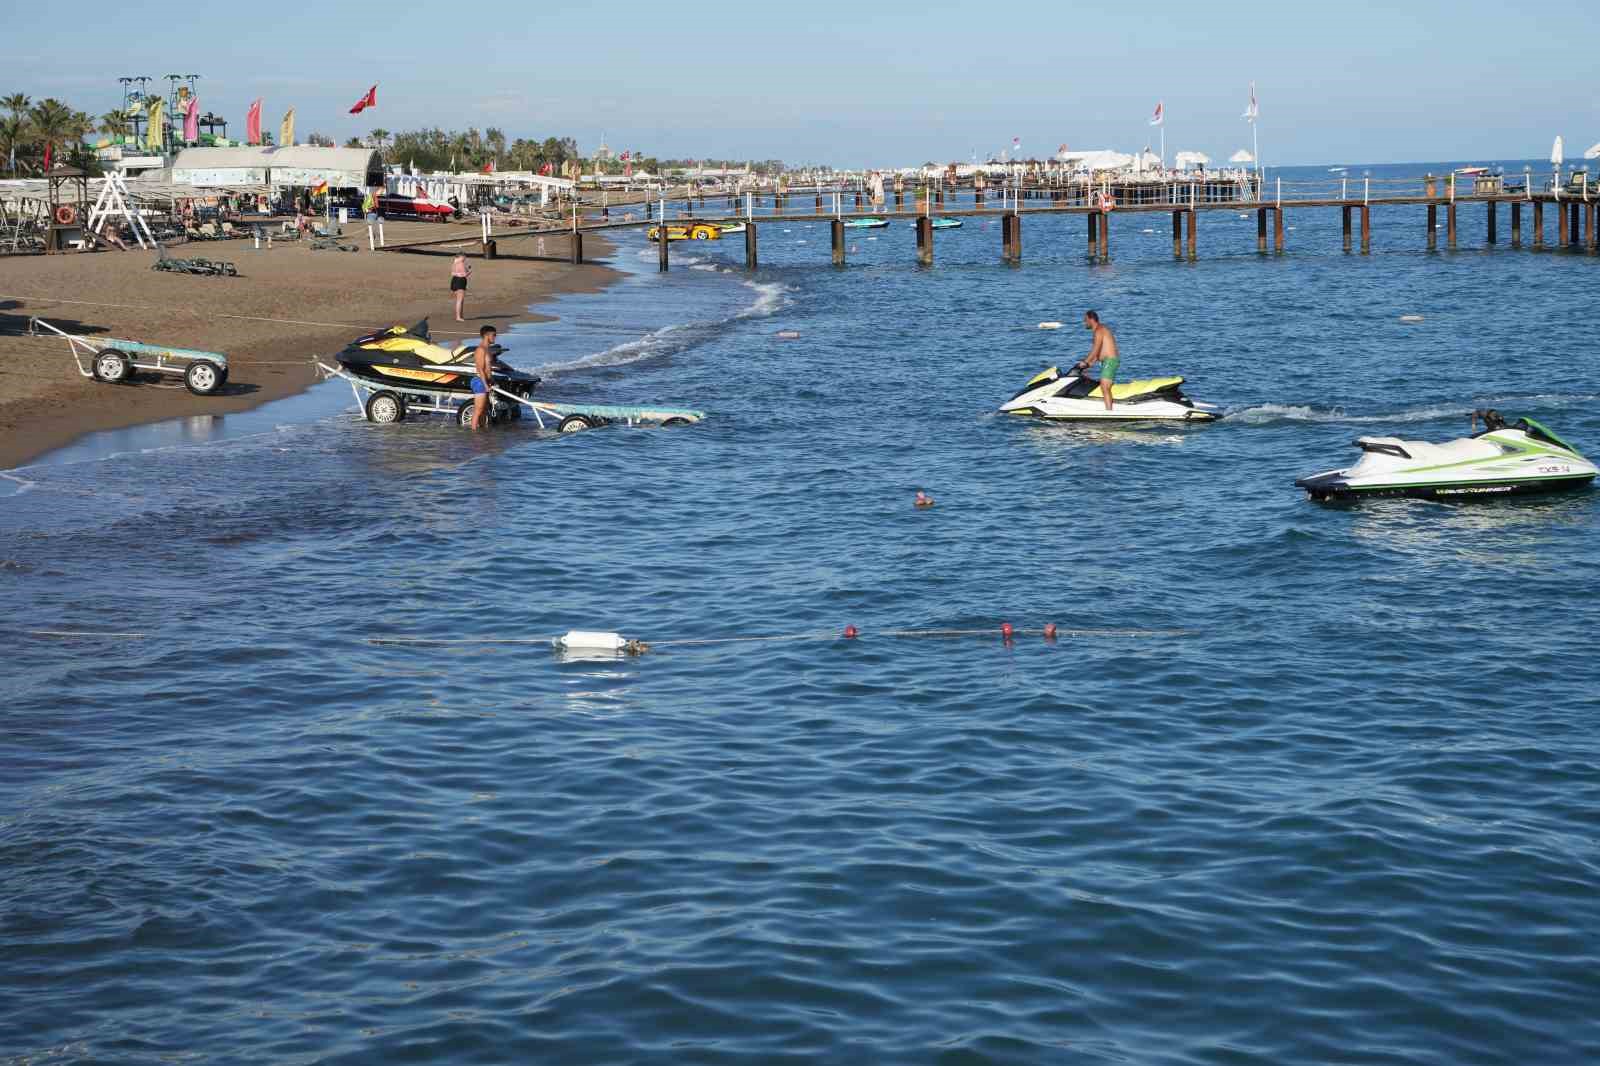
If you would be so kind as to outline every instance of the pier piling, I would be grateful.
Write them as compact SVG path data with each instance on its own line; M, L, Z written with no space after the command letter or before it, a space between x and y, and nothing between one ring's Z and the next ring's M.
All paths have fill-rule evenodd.
M1087 230L1088 256L1092 262L1098 257L1098 231L1099 217L1098 213L1089 213L1087 217Z
M1257 213L1257 248L1258 254L1267 254L1267 208L1258 208Z
M1426 208L1426 237L1428 250L1432 251L1437 249L1437 206L1430 202Z
M667 224L663 221L658 228L658 272L665 272L669 271L669 248L670 242L668 238Z
M1341 208L1342 222L1343 250L1348 254L1352 249L1352 207L1346 205Z
M1285 244L1284 209L1280 206L1274 210L1274 253L1283 254Z
M1363 255L1370 254L1371 248L1370 206L1363 204L1360 209L1361 215L1361 251Z
M1491 246L1497 244L1497 203L1492 201L1487 204L1486 237L1486 243Z
M1596 221L1597 205L1591 202L1586 205L1584 228L1584 244L1589 254L1595 254L1597 250L1595 225Z
M583 235L581 231L573 230L571 234L570 251L570 262L575 265L581 265L583 261Z
M933 235L930 217L923 215L916 219L916 234L917 254L919 265L930 266L933 262Z
M1520 247L1522 242L1522 228L1521 224L1522 216L1522 205L1520 201L1511 203L1511 243L1513 248Z
M1556 244L1557 248L1564 248L1569 242L1569 229L1568 220L1569 212L1559 202L1556 206L1557 224L1557 233Z
M1457 204L1453 201L1447 205L1446 214L1447 247L1451 250L1455 250L1457 246Z
M1110 215L1102 210L1100 214L1098 258L1101 263L1109 261L1109 227Z
M1172 211L1172 241L1174 258L1179 259L1183 258L1182 239L1182 211Z
M747 220L745 234L746 267L750 270L758 269L758 253L757 224L752 220Z
M842 219L835 218L830 222L833 266L845 266L845 231Z
M1012 216L1011 235L1011 261L1016 264L1020 264L1022 260L1022 221L1020 215L1014 212ZM930 244L931 242L931 228L930 230Z
M1192 208L1186 212L1187 218L1187 256L1190 261L1197 260L1197 218L1198 212Z
M1581 204L1575 202L1571 205L1570 212L1569 229L1570 243L1576 247L1580 242L1580 210Z
M1533 233L1532 246L1538 248L1543 246L1543 201L1534 201L1533 205L1532 220Z

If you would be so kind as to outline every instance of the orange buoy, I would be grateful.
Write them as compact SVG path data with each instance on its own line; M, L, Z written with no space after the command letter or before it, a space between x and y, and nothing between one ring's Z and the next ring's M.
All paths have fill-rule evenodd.
M845 639L855 639L858 635L858 628L852 624L848 624L843 631L843 635Z
M1003 640L1010 642L1014 635L1014 630L1012 624L1008 622L1003 622L1001 626L1001 633Z

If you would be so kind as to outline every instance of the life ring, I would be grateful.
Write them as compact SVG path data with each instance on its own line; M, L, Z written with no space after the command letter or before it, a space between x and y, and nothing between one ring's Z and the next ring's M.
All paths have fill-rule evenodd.
M1116 200L1107 193L1101 193L1099 197L1099 207L1102 212L1109 212L1115 209Z
M56 207L54 211L54 218L57 223L64 226L71 225L76 221L77 215L75 208L72 205L62 204Z

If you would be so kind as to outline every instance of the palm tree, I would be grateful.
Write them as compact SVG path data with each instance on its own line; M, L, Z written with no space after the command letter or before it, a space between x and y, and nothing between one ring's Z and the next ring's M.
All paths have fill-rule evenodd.
M35 142L44 145L48 155L53 145L78 137L81 128L80 113L74 112L69 106L54 98L49 98L30 108L29 117Z
M387 140L391 132L382 128L374 128L371 133L371 141L373 145L379 151L381 156Z
M98 131L113 137L126 136L128 126L127 115L122 109L105 112L99 120Z
M26 94L18 92L0 98L0 106L11 112L13 118L22 118L31 107L32 101Z
M15 116L0 119L0 147L9 163L8 170L14 177L17 171L16 153L18 148L27 145L30 139L30 132L27 119Z

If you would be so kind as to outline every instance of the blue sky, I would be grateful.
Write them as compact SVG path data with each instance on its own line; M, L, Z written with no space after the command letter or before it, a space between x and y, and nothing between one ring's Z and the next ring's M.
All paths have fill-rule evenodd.
M1592 55L1600 16L1591 5L1568 5L1543 21L1507 4L1474 1L1308 5L1151 0L1115 5L929 3L805 5L723 2L544 6L485 0L466 6L326 2L300 6L286 19L260 11L85 1L68 18L0 0L0 24L27 29L0 39L0 91L56 96L97 115L120 102L118 75L198 72L202 107L224 114L240 134L248 102L262 95L269 129L292 103L301 138L315 130L342 139L373 128L500 126L511 136L575 136L586 153L605 135L611 146L670 156L779 158L844 166L908 164L996 153L1020 136L1025 154L1052 152L1059 144L1130 151L1157 138L1146 122L1158 98L1167 104L1167 153L1194 148L1221 159L1250 141L1242 119L1249 81L1259 83L1261 152L1267 165L1544 157L1555 133L1566 137L1569 159L1600 138L1600 82ZM375 81L380 107L358 119L346 110ZM80 48L85 22L97 47Z

